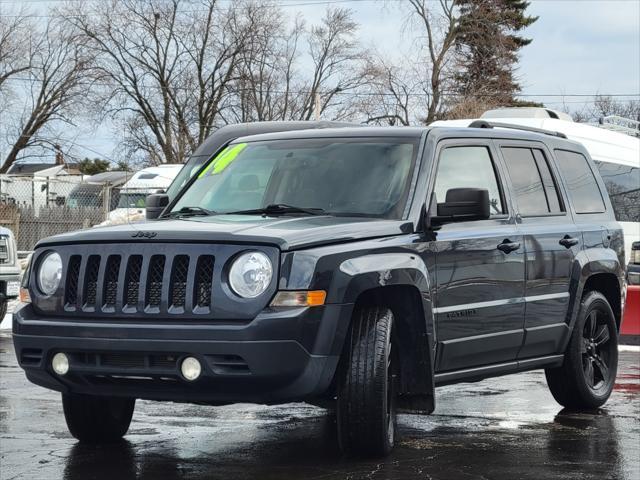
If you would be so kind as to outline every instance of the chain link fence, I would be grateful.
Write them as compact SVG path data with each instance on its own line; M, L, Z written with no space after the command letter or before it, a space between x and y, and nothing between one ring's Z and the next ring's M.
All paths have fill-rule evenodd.
M79 175L66 175L58 177L38 177L6 175L0 175L0 225L9 228L13 231L20 251L31 251L38 241L49 236L92 227L99 224L116 224L143 219L146 194L164 187L124 188L127 175L123 172L106 172L103 176L117 177L117 180L93 181L98 176L86 177Z

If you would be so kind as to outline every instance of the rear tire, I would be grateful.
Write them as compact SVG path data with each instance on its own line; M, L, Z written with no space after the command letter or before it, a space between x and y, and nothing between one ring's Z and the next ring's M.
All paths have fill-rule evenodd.
M353 320L338 385L337 406L337 418L339 446L344 453L371 456L381 456L389 454L395 443L396 419L395 382L397 362L393 339L393 313L386 307L365 307L357 312Z
M72 394L62 394L62 400L65 419L70 433L81 442L92 443L110 443L119 441L127 432L131 421L135 405L135 399L130 398L108 397Z
M557 402L564 407L575 409L593 409L602 406L608 399L613 389L617 372L618 354L617 341L618 337L615 316L606 298L599 292L591 291L584 294L580 305L578 315L566 353L563 365L557 368L546 369L545 374L550 391Z

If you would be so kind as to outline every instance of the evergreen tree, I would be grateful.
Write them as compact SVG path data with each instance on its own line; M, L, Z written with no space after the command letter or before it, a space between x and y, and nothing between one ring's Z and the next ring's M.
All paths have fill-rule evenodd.
M87 175L93 175L105 172L109 170L110 165L109 161L96 158L90 159L86 157L78 163L78 168L81 173Z
M522 30L534 23L539 18L525 14L530 2L525 0L459 0L459 15L458 32L456 40L456 51L458 56L460 72L455 75L457 93L461 95L463 101L473 100L487 106L506 106L520 104L514 98L521 89L515 75L517 66L519 49L531 43L531 39L521 36Z

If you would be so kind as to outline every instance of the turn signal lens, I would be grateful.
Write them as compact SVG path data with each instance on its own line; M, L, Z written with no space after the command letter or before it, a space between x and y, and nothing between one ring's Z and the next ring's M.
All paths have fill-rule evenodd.
M272 307L293 307L308 306L308 307L324 305L326 298L326 292L323 290L318 290L314 291L281 291L277 293L271 304Z
M28 289L24 288L20 288L19 294L19 298L20 302L25 303L31 303L31 298Z

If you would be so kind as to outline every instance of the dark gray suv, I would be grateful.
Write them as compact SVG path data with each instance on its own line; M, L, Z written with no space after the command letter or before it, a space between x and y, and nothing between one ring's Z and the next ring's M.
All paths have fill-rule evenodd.
M39 242L22 284L31 301L14 314L13 335L19 363L33 383L61 392L66 420L72 434L83 442L115 441L127 432L137 398L216 405L243 402L272 404L299 401L336 406L339 440L344 452L386 455L394 445L397 408L430 414L435 408L435 387L543 368L556 401L571 408L596 408L605 402L613 389L617 365L617 340L625 294L623 239L604 186L585 148L556 133L515 129L481 122L470 128L344 128L272 133L235 139L200 168L155 221L59 235Z

